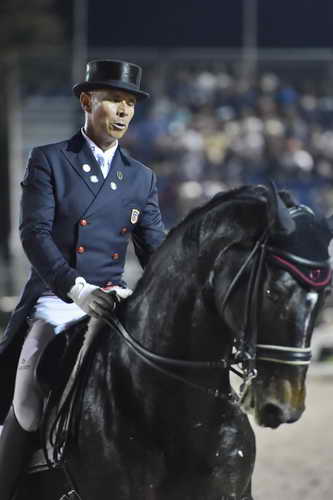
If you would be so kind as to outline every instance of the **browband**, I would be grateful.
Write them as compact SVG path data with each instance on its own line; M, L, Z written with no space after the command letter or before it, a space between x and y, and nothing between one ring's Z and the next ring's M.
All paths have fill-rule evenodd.
M332 277L332 271L329 259L322 261L315 261L303 258L293 254L272 247L268 247L268 251L270 252L272 260L285 269L299 281L306 285L316 288L323 288L330 284Z

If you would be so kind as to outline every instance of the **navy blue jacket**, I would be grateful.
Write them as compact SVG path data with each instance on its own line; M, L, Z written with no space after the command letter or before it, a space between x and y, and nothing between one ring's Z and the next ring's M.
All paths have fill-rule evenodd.
M97 163L86 141L80 132L67 141L35 148L32 152L22 184L22 197L20 235L25 252L32 266L31 273L20 300L11 318L0 347L0 354L15 335L26 331L26 320L33 305L40 295L50 290L66 302L71 302L67 295L77 276L82 276L90 283L101 286L111 283L121 285L128 242L131 234L136 254L143 268L154 250L164 240L164 230L158 202L155 174L148 168L128 155L118 146L109 173L105 181Z

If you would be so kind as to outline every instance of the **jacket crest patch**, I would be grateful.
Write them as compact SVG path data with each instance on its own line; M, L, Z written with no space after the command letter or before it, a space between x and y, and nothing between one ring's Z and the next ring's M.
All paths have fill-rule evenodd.
M132 224L134 224L138 222L139 214L140 216L140 211L137 209L132 209L131 214L131 218L130 220Z

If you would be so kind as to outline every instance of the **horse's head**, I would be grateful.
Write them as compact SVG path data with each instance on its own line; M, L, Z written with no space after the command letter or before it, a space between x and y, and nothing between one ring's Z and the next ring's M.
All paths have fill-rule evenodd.
M256 364L257 376L248 386L243 395L243 405L246 410L253 411L258 424L274 428L283 423L295 422L304 411L305 389L305 377L311 356L310 344L314 323L331 283L328 247L332 236L328 221L315 215L308 207L296 204L287 193L277 194L274 189L261 189L257 190L257 197L240 197L229 223L233 222L237 229L233 234L235 239L216 256L214 274L211 278L214 290L216 306L220 315L233 333L240 357L249 358L252 367Z

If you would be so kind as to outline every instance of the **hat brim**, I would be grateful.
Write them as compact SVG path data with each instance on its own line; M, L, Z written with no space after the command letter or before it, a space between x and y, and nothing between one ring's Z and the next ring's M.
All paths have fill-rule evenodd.
M83 82L75 85L72 89L75 96L79 98L81 93L82 92L86 92L94 90L112 89L116 89L123 90L132 94L135 95L138 100L143 100L149 98L150 94L146 92L133 88L132 86L122 82L116 81L111 81L107 82Z

